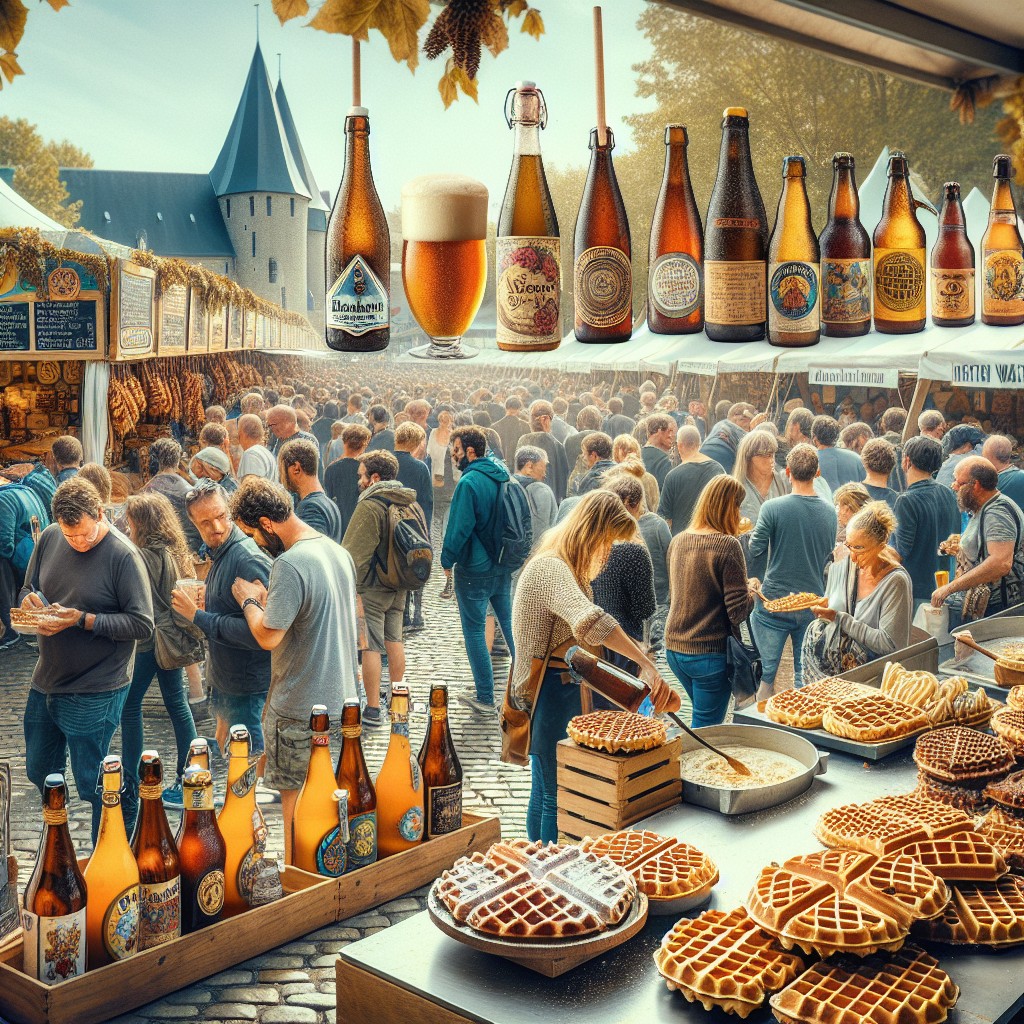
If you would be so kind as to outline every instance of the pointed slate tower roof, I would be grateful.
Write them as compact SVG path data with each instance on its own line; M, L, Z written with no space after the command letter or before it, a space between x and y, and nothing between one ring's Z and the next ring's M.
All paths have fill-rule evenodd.
M285 134L292 157L301 176L307 191L311 197L309 209L329 212L329 208L323 199L308 161L304 153L295 123L290 111L282 81L280 78L275 93L276 100Z
M220 154L210 174L216 195L221 196L245 192L274 192L310 198L310 193L292 155L258 41L257 43L242 95Z

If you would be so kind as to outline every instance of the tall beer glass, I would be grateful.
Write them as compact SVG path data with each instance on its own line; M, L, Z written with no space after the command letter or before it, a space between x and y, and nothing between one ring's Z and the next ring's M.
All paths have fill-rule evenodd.
M411 355L433 359L459 359L478 355L478 349L462 346L461 339L472 323L483 299L487 275L486 237L488 192L482 183L462 175L436 174L419 177L407 183L402 190L403 283L411 311L432 342L411 350Z

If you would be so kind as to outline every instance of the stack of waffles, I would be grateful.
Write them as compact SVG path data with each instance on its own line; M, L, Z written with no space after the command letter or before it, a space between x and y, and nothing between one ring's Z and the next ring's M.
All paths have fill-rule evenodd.
M1013 872L1024 874L1024 771L1017 771L1000 780L988 784L983 794L992 806L979 825L979 830L1003 855Z
M667 726L660 720L625 711L601 710L572 718L568 724L567 731L570 738L579 745L612 753L629 753L656 748L664 744L667 738Z
M1024 759L1024 711L1008 706L999 709L992 715L991 726L993 730L1003 741L1012 752L1015 758Z
M1006 776L1014 766L1015 760L1009 748L998 738L961 725L936 730L919 738L915 746L914 759L918 767L918 795L946 804L972 814L983 811L987 807L986 785Z

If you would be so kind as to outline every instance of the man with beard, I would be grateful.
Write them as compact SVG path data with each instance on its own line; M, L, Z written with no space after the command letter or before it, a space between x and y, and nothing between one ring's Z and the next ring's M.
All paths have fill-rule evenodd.
M281 479L288 492L297 496L296 515L309 526L338 543L344 534L341 517L338 507L325 492L318 476L319 455L316 443L300 439L293 439L283 444L279 457Z
M946 602L950 604L950 627L957 626L962 614L963 597L955 597L981 584L989 584L988 602L983 614L991 615L1020 602L1024 577L1024 512L1010 499L998 492L998 474L990 462L982 457L969 455L956 464L952 484L960 508L972 516L961 537L961 558L967 570L946 585L935 589L930 600L936 609Z

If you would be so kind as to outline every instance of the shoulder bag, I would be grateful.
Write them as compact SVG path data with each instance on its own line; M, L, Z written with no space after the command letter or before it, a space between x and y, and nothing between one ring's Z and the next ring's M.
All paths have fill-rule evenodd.
M154 579L150 568L151 591L154 609L154 654L158 667L165 670L182 668L202 661L205 656L202 630L174 612L170 604L163 595L162 580ZM144 561L149 570L149 559Z
M512 687L515 665L514 660L510 667L499 717L501 732L501 761L526 767L529 763L530 737L533 716L546 672L553 652L551 646L553 640L554 626L553 622L543 658L532 657L525 701L528 707L522 708L516 699Z

